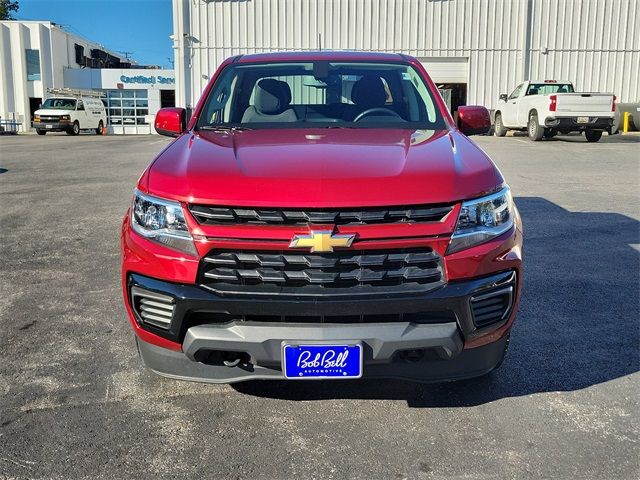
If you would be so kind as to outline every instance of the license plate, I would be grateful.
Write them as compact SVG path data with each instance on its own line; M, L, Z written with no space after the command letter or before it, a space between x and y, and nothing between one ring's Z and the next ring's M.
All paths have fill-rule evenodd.
M283 348L283 356L282 365L285 378L290 379L304 379L308 378L321 379L343 379L360 378L362 374L362 344L346 344L330 345L322 344L302 345L285 344Z
M589 117L577 117L577 123L583 124L588 123L589 123Z
M50 129L54 126L50 125L46 125L47 130L48 129Z

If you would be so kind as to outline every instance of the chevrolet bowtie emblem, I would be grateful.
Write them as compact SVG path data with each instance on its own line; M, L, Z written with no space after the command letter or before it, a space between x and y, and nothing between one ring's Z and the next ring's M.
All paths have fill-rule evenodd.
M333 252L334 247L350 247L355 237L355 234L335 234L331 231L312 231L307 235L294 235L294 236L289 246L291 248L311 248L311 252Z

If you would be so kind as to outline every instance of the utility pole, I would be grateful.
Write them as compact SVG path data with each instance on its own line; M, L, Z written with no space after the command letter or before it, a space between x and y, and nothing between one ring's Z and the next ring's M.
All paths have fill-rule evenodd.
M119 51L116 53L119 53L125 56L125 58L127 61L130 60L130 59L134 52L124 51Z

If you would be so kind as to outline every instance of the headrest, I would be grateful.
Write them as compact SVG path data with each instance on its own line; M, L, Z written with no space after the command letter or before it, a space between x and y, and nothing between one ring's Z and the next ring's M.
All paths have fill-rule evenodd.
M289 104L291 100L291 91L289 86L286 82L266 78L257 82L254 102L254 106L259 113L268 114L277 114L284 110Z
M367 108L379 107L384 106L387 96L382 79L378 76L370 74L362 77L353 85L351 93L351 99L355 105Z

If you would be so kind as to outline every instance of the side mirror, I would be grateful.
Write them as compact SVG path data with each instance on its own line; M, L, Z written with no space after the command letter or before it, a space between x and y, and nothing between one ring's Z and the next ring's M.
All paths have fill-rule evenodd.
M486 107L473 105L475 106L460 106L458 109L457 125L459 130L467 136L488 133L491 127L491 120L489 112Z
M499 97L500 100L506 102L508 98L508 95L504 93L502 94L500 94Z
M172 137L176 137L183 133L186 129L186 110L182 108L161 108L156 114L154 125L158 134Z

